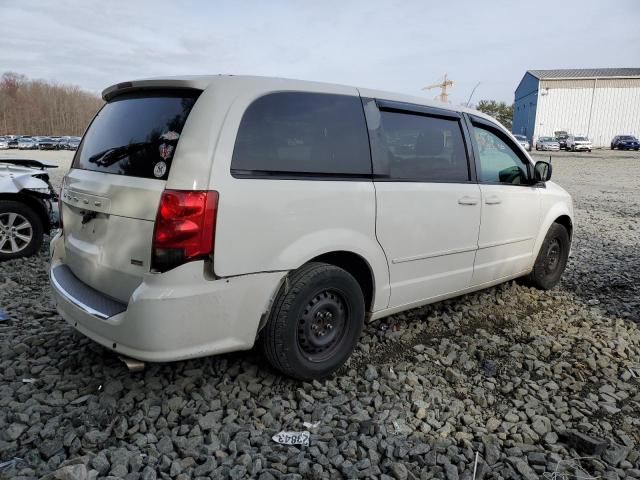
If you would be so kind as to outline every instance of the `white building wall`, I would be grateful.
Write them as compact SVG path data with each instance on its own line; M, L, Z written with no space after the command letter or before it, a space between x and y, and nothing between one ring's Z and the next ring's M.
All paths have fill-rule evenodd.
M632 134L640 137L640 79L594 79L577 80L541 80L538 96L535 131L535 137L551 135L558 130L565 130L571 133L587 135L595 146L608 146L615 135L622 134Z

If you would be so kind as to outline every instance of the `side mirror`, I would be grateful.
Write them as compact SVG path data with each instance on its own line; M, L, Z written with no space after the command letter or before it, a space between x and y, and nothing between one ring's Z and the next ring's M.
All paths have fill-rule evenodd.
M535 175L535 180L539 182L545 182L551 179L552 173L552 165L548 162L542 161L538 161L535 165L534 169Z

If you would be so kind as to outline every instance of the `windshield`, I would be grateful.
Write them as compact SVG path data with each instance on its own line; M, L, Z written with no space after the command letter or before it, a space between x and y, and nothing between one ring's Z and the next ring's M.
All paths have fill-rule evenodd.
M586 141L589 140L585 137L575 137L575 141Z
M541 136L540 141L545 142L551 142L555 141L555 139L551 137L542 137Z
M622 136L621 135L620 140L631 141L635 141L636 139L635 137L631 136Z
M178 92L162 92L122 95L107 103L98 113L84 137L74 159L73 167L82 169L114 174L138 177L164 179L168 177L174 153L187 118L200 92L183 90Z

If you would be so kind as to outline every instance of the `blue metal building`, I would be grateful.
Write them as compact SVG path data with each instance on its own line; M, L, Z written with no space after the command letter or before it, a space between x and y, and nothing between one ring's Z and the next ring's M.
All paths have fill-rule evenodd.
M512 128L513 133L525 135L533 143L538 136L553 136L555 131L564 130L572 134L588 136L595 146L608 146L612 137L619 134L627 134L640 135L640 68L605 68L595 69L531 70L525 73L515 92Z

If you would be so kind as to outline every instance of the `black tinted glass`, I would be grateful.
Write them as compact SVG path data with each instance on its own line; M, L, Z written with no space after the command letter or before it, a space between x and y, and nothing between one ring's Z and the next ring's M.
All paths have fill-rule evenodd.
M466 151L461 128L458 120L407 113L381 111L380 126L377 132L379 144L376 150L375 173L392 179L401 180L432 182L462 182L470 180Z
M292 92L281 92L267 95L258 99L248 107L242 119L236 139L231 167L234 174L308 174L331 175L371 175L371 166L368 140L362 105L358 97L340 95Z
M74 168L78 168L108 173L139 177L164 179L168 176L176 146L188 115L196 100L198 93L189 91L178 93L164 93L120 96L106 104L98 113L84 137L74 159Z

